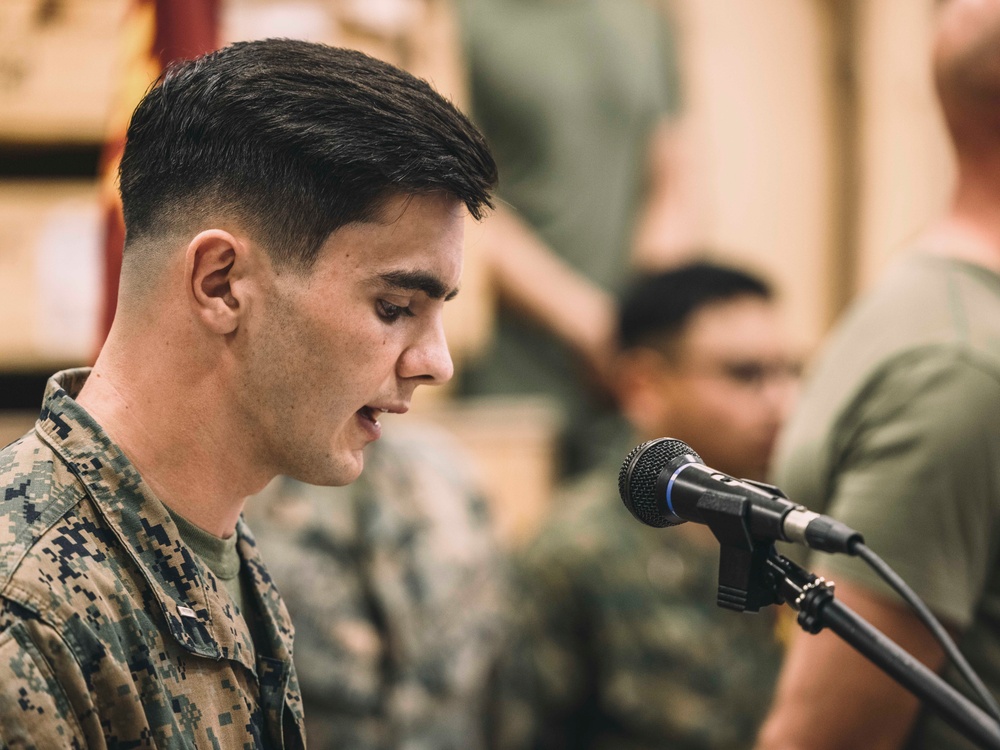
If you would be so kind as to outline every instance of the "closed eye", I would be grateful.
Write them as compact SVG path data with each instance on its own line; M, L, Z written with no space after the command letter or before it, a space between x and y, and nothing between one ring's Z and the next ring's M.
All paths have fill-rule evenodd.
M385 300L379 300L376 304L377 313L382 320L391 323L396 321L402 316L413 317L415 313L409 306L401 306L393 304Z

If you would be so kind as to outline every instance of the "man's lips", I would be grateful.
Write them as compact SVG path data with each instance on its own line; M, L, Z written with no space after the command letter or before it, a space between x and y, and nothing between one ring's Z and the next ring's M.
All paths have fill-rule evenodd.
M361 418L377 425L379 424L379 418L382 414L391 413L402 414L406 412L409 408L407 404L400 404L396 405L389 405L379 406L367 405L358 410L358 413Z
M360 417L374 424L379 424L378 419L384 411L380 409L368 406L365 406L358 410L358 413Z

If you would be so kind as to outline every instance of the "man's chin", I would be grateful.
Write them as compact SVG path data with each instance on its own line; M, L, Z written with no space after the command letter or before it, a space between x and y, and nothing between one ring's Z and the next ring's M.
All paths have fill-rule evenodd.
M300 470L293 478L304 483L321 486L343 486L351 483L358 479L364 467L364 457L361 450L344 453L323 466L314 465Z

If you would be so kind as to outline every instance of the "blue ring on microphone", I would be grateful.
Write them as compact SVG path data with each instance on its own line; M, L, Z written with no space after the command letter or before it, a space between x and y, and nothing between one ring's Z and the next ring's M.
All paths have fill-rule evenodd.
M680 519L680 517L674 510L672 505L671 494L672 488L677 477L686 468L692 466L695 462L688 462L679 467L671 476L671 477L668 481L665 494L666 498L667 507L670 513L676 518Z

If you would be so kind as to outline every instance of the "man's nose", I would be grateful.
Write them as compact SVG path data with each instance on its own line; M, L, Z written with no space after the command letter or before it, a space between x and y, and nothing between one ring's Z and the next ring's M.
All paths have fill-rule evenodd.
M402 353L397 374L402 378L418 380L420 384L441 385L450 380L454 373L454 366L449 350L442 323L438 321L427 329L416 341Z

